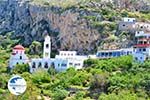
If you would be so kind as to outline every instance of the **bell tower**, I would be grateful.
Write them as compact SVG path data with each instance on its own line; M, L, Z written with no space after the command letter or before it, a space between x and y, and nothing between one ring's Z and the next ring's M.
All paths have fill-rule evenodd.
M51 52L51 40L49 35L46 35L45 38L44 44L44 48L43 52L44 50L43 54L43 58L50 58Z

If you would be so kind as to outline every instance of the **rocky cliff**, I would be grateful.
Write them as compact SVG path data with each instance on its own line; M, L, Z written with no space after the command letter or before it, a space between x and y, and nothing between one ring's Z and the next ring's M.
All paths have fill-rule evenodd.
M99 34L97 30L93 29L88 25L88 21L81 17L85 16L91 12L85 12L78 9L70 9L63 11L63 9L58 7L46 7L35 5L30 4L28 1L22 1L24 0L19 1L11 0L0 1L0 33L4 33L8 32L13 31L14 33L13 37L17 38L16 37L21 39L21 40L25 45L29 45L33 40L42 41L43 39L43 35L44 31L46 31L51 35L52 39L53 47L56 48L63 50L69 49L70 50L76 50L78 49L79 51L86 50L91 50L95 47L94 42L98 40L99 36Z
M51 35L52 39L52 43L53 49L62 50L78 50L78 52L89 51L93 51L99 43L104 36L100 35L100 31L96 28L92 27L89 19L88 19L84 17L91 16L100 16L98 20L98 21L102 21L101 13L95 11L84 9L79 9L83 7L82 6L78 7L71 6L71 7L65 9L57 6L49 6L49 2L46 6L37 5L33 3L30 2L34 0L0 0L0 34L4 34L8 32L12 32L14 33L11 37L20 39L20 42L27 46L31 44L33 40L39 41L43 41L44 33L46 31ZM103 4L105 3L99 3L91 2L83 6L87 7L91 7L91 6L95 8L99 7L100 10L103 6L107 6ZM120 6L118 1L117 3L117 7L119 7ZM109 0L111 1L107 1L107 2L111 2L114 0Z

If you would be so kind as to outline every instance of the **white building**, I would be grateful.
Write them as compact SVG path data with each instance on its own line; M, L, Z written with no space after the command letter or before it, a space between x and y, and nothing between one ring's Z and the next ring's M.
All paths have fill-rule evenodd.
M97 59L97 56L95 55L88 55L88 59Z
M51 41L49 36L47 35L45 38L43 52L44 50L43 54L43 58L37 58L31 59L30 70L31 73L37 70L42 69L48 70L51 67L55 68L57 72L58 71L63 71L69 68L70 67L74 67L76 69L81 69L83 67L83 63L86 58L87 60L87 56L81 56L77 55L76 51L60 51L58 56L57 54L55 57L56 58L52 58L50 57L51 53Z
M123 21L126 22L136 22L136 19L134 18L130 18L127 17L123 18Z
M59 71L65 70L70 67L74 67L76 69L81 69L83 66L84 60L88 59L88 57L86 56L77 55L77 52L75 51L61 51L60 50L59 55L56 55L54 65L55 63L55 68L58 72Z
M138 32L137 31L135 35L136 39L136 44L134 46L134 51L133 56L136 61L143 62L150 57L150 34L149 33L145 33L142 31Z
M102 59L108 58L119 57L125 55L132 55L133 53L133 48L127 48L123 49L111 50L104 50L98 51L96 55L98 59L99 58Z
M13 51L9 61L9 68L13 69L11 68L13 68L18 64L27 64L29 62L28 58L25 53L25 48L24 47L20 45L16 45L13 49Z
M145 36L147 35L143 32L145 31L136 31L135 36L135 37L144 36L145 34Z
M36 71L42 69L48 70L50 67L54 67L54 60L56 59L50 58L52 59L38 58L33 58L35 59L31 59L30 70L31 73Z
M42 69L48 70L50 68L48 67L54 66L54 61L55 59L50 57L51 53L51 41L50 36L46 35L45 38L43 50L43 58L33 58L31 59L30 70L31 73L37 70Z
M137 22L133 25L133 29L134 28L138 31L150 32L150 23L141 22Z

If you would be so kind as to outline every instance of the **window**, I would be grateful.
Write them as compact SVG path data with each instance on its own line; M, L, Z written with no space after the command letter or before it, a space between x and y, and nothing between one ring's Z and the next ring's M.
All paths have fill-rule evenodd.
M146 40L145 42L144 40L144 44L147 44Z
M51 64L51 67L55 69L55 65L53 61Z
M108 56L108 53L105 53L106 56Z
M76 63L75 66L80 66L80 63Z
M67 64L61 64L62 68L63 67L67 66Z
M132 54L132 51L130 51L130 54Z
M36 66L35 62L33 62L32 67L32 68L36 68Z
M69 63L69 65L73 65L73 63Z
M101 55L104 56L104 53L102 51Z
M139 41L139 44L143 44L143 42L141 41Z
M38 65L38 68L41 68L42 66L41 61Z
M97 56L100 57L101 55L101 53L97 53Z
M22 56L20 56L20 60L22 60Z
M49 44L46 44L46 48L49 48Z
M111 53L110 51L109 56L112 56L112 52Z
M16 64L18 65L20 63L17 62Z
M44 68L48 68L48 63L46 62L44 66Z
M143 48L143 51L146 51L146 48Z
M135 60L138 60L137 56L136 58L135 56Z

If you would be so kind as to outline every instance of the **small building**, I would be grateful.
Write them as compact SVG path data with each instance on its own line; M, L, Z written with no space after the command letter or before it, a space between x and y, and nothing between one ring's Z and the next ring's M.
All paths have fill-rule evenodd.
M133 27L133 26L136 22L136 19L134 18L123 18L123 19L120 23L119 21L118 29L122 31L130 31L134 32Z
M122 31L128 31L132 33L136 33L134 32L139 31L150 32L150 23L142 22L136 22L136 19L134 18L123 18L123 19L120 23L119 21L118 29Z
M12 69L18 64L25 64L29 63L29 60L25 53L25 48L21 45L16 45L13 49L13 51L10 58L9 63L9 68Z
M88 56L77 55L77 52L75 51L61 51L60 50L59 55L56 55L55 60L55 67L57 71L65 70L66 69L70 67L74 67L77 71L77 69L81 69L83 66L83 64L84 60L88 59Z
M139 31L150 32L150 23L140 22L136 22L133 26L133 28L137 31Z
M123 22L136 22L136 19L135 18L131 18L125 17L124 19L123 17Z
M96 55L98 57L96 58L103 59L110 58L119 57L125 55L132 55L133 51L133 48L125 48L127 49L123 49L111 50L104 50L98 51Z
M133 55L134 59L139 62L143 62L150 57L150 34L149 33L145 33L142 31L138 32L136 32L135 39L136 37L136 42L134 46L134 50Z

